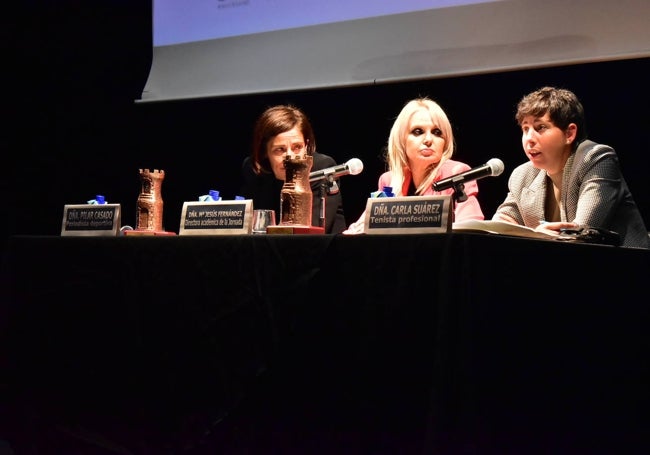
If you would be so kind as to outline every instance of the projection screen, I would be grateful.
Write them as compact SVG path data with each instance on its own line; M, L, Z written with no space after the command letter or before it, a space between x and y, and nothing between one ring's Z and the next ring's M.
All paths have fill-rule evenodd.
M151 69L140 102L238 95L387 83L650 56L650 0L547 0L447 1L423 0L327 0L153 0L153 56Z

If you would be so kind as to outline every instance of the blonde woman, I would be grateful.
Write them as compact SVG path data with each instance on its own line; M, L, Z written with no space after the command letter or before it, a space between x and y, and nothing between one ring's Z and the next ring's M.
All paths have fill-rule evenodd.
M434 190L432 186L434 182L470 170L470 166L462 162L451 159L455 148L455 144L451 124L442 108L436 102L426 97L408 101L397 117L390 131L387 148L388 171L381 175L378 182L378 191L387 186L392 187L395 196L454 195L454 189L450 188L439 192ZM464 190L467 197L465 201L456 203L454 209L454 221L472 220L483 220L484 216L477 198L479 188L475 180L464 183ZM364 232L365 211L358 220L350 225L344 234L359 234Z

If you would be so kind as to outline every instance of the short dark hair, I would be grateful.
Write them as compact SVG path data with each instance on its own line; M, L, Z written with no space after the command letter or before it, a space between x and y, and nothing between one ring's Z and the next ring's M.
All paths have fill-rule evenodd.
M253 134L252 145L251 158L254 171L258 174L263 172L268 173L272 172L266 149L268 141L279 134L286 132L297 126L303 135L306 143L306 153L311 156L316 150L316 144L313 129L309 120L305 114L297 107L290 105L278 105L269 108L264 111L255 123Z
M518 102L515 118L519 126L525 117L531 115L537 117L541 117L548 112L550 119L555 125L564 130L565 130L571 122L577 124L576 145L583 141L587 136L584 108L575 94L569 90L546 86L541 88L526 95Z

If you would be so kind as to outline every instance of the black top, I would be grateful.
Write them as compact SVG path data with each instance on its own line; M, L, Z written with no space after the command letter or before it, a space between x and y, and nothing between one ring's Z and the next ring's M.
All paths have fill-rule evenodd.
M252 199L254 209L271 209L276 211L276 219L280 220L281 191L284 182L275 178L274 174L264 174L257 175L253 170L250 157L246 157L242 164L243 186L240 194L247 199ZM325 233L339 233L346 229L346 222L343 210L341 193L339 191L334 194L326 194L325 201ZM321 198L321 181L311 183L312 195L312 226L320 226ZM338 164L330 156L315 152L313 156L312 172L334 166ZM337 178L336 184L341 185Z

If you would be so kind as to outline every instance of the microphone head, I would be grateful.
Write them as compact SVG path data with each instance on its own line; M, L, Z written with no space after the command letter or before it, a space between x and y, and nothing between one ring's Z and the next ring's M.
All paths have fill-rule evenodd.
M501 159L493 158L486 163L490 168L491 170L491 176L497 176L503 173L503 172L505 168L504 164Z
M357 158L352 158L345 163L348 168L350 175L356 175L362 172L363 168L363 164L361 160Z

